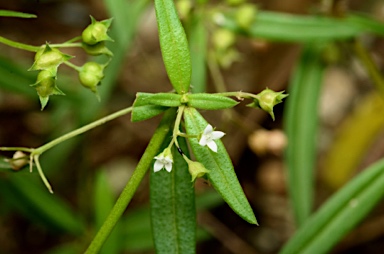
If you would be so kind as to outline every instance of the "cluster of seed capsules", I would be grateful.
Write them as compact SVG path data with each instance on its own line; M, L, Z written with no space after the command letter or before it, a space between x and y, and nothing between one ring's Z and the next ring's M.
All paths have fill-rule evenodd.
M99 99L97 88L104 76L104 70L110 61L104 64L100 64L96 62L87 62L82 66L76 66L68 61L73 57L60 51L60 47L66 47L73 45L75 41L80 40L81 42L76 44L83 48L86 53L93 56L105 55L111 58L113 54L105 45L106 41L113 41L107 34L109 28L111 24L112 19L97 21L91 16L91 24L89 25L83 30L82 35L62 44L51 45L47 43L39 48L36 53L33 64L29 70L39 71L36 83L30 85L35 88L38 94L41 104L41 109L43 110L47 104L50 96L53 95L64 95L64 93L58 88L56 84L58 67L63 63L71 67L77 71L80 82L83 86L91 90L96 96Z

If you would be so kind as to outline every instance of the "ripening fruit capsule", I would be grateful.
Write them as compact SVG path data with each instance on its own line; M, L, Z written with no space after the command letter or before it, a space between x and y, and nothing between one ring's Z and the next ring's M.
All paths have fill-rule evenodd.
M34 60L35 60L33 65L32 66L29 70L44 70L49 69L56 68L62 63L73 57L71 56L70 56L61 52L61 51L56 48L52 48L47 44L41 48L36 52Z
M273 110L274 106L282 102L282 100L288 96L288 94L284 94L284 91L276 92L270 89L267 88L255 96L257 97L255 98L253 103L247 105L247 106L252 107L258 107L267 112L271 115L272 119L275 120L275 118Z
M37 78L36 89L39 96L43 97L47 97L52 94L53 91L55 87L55 76L53 76L51 71L49 70L44 70L40 71Z
M97 63L95 62L87 62L82 66L80 71L79 74L79 79L82 85L87 88L91 90L92 92L97 93L97 87L100 83L103 78L104 78L104 74L103 71L105 66Z
M96 21L91 15L91 24L87 27L86 27L82 33L82 39L84 43L90 45L94 45L98 43L99 42L108 40L113 41L107 34L107 32L111 23L112 19L109 19L101 21Z

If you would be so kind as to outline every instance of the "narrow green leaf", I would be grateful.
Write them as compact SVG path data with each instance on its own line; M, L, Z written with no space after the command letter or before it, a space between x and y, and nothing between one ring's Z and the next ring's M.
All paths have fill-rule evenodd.
M174 88L180 95L188 92L191 80L191 62L187 39L185 32L179 19L177 13L173 0L155 0L155 7L158 27L159 33L160 45L165 66L170 80Z
M245 31L237 26L234 17L227 17L222 25L238 32L246 34L252 37L268 39L268 40L288 42L308 42L334 40L341 40L355 37L364 31L364 29L358 26L354 26L349 22L347 20L313 15L311 16L297 15L264 11L259 11L253 23L248 31Z
M96 175L95 184L94 194L94 198L93 202L94 204L95 224L97 228L100 228L104 222L111 210L115 202L115 198L107 180L107 177L105 171L99 170ZM119 253L120 228L116 226L101 249L100 254L110 254Z
M178 253L182 254L191 253L195 253L196 237L196 215L193 183L191 181L191 176L189 173L187 164L183 158L173 146L172 150L174 162L172 171L169 174L165 169L155 173L152 169L150 179L150 195L151 217L152 227L156 253ZM182 150L188 157L188 148L183 138L179 143ZM165 142L165 147L169 144Z
M135 103L134 101L131 117L131 121L134 122L142 121L151 118L160 114L165 111L167 107L155 105L150 105L148 101L146 99L152 96L153 96L153 94L145 93L137 93Z
M257 224L256 218L236 176L231 160L223 144L220 140L215 140L218 147L218 152L216 153L212 151L207 147L200 146L196 138L190 138L189 141L194 154L197 160L201 163L210 171L208 174L208 178L214 187L220 194L227 203L238 215L251 224ZM188 135L200 135L208 124L203 117L199 114L197 110L193 108L186 108L184 112L185 127Z
M290 85L289 96L286 103L285 126L288 139L288 145L286 153L286 159L288 167L288 182L290 194L296 222L300 227L311 213L313 202L314 171L315 167L317 137L318 115L318 101L324 68L320 58L320 49L308 46L303 50L302 55L296 68Z
M231 108L237 105L239 103L234 100L230 98L213 94L201 93L197 93L195 94L189 94L188 97L188 103L187 101L188 106L193 107L199 109L211 110L215 110Z
M384 36L384 23L377 20L376 20L368 15L361 13L354 13L356 14L351 14L346 17L346 21L352 25L360 28L364 30L364 32L371 32L381 36Z
M177 107L181 105L181 100L182 96L178 94L170 93L157 93L146 97L143 101L153 105L169 107Z
M321 254L329 252L334 245L339 241L363 219L384 196L384 159L367 168L344 187L330 198L299 230L293 237L284 247L280 254L313 253Z
M32 181L31 177L24 174L15 173L12 177L8 177L5 181L1 181L0 186L0 191L2 194L7 196L7 200L19 211L25 216L37 221L42 224L44 224L51 228L77 235L81 234L84 230L84 224L73 212L66 203L57 196L49 193L43 185L42 187L39 180L37 185L36 182Z
M9 17L26 18L36 18L37 16L33 14L29 14L20 12L5 10L0 10L0 18L1 16L4 17Z

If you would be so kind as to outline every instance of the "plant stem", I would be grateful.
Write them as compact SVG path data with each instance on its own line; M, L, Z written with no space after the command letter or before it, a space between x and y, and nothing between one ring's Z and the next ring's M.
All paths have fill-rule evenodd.
M66 61L65 60L64 64L70 67L71 68L72 68L77 71L80 72L81 71L81 67L80 67L76 65L71 63L72 62Z
M40 48L40 47L28 45L28 44L21 43L10 40L1 36L0 37L0 43L2 43L9 46L20 49L33 52L37 52Z
M34 154L40 154L62 142L81 134L105 123L119 117L131 112L133 107L129 107L116 112L100 119L84 126L57 138L38 148L33 151Z
M152 138L140 160L135 170L124 189L111 211L107 218L84 254L94 254L99 253L99 251L128 205L146 172L152 163L153 159L158 153L163 141L167 138L168 134L172 127L176 114L176 108L171 108L166 111L162 120L155 132Z
M80 43L69 43L65 42L67 43L53 44L49 44L50 47L55 48L62 48L77 47L82 47L82 44Z
M374 84L378 90L379 90L382 95L384 94L384 80L378 68L373 60L371 56L364 47L359 40L355 40L353 47L356 54L362 63L369 75L372 79Z
M177 148L179 148L179 145L177 139L178 135L180 132L180 126L181 120L185 107L184 105L179 107L178 106L178 111L173 131L173 140Z

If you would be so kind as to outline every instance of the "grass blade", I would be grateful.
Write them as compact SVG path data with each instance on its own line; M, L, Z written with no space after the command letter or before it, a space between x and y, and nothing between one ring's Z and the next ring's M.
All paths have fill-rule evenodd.
M290 85L289 97L287 100L287 107L285 117L285 127L288 139L288 145L286 153L286 160L288 168L288 182L291 200L297 225L301 226L311 213L313 201L314 175L316 152L316 145L318 101L322 79L324 67L321 62L319 48L308 46L304 49Z

